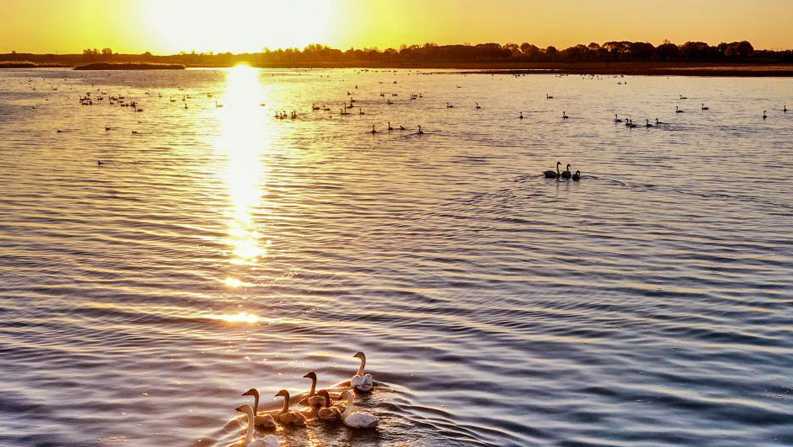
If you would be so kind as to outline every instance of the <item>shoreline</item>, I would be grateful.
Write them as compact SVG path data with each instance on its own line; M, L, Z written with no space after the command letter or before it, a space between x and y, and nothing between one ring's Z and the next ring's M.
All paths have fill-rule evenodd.
M625 63L513 63L500 64L478 63L428 63L406 64L375 64L362 61L346 64L328 63L294 64L248 64L254 68L273 69L302 69L306 70L339 69L382 70L440 70L431 74L451 73L464 74L516 75L550 74L565 75L685 76L698 77L793 77L793 64L723 64ZM113 63L95 63L80 65L68 65L48 63L13 62L0 62L0 69L24 69L57 68L91 71L111 70L116 71L157 70L181 70L191 68L229 68L239 64L192 64L137 62Z

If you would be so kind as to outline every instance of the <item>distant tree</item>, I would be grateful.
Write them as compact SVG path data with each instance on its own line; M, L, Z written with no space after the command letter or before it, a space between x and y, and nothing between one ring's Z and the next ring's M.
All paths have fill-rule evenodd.
M651 60L655 56L656 48L652 44L645 42L633 42L628 45L628 51L632 60L637 60L644 61Z
M521 54L522 52L520 48L520 46L515 43L508 43L504 45L504 50L505 48L509 52L512 57L517 56Z
M101 52L102 55L105 56L112 56L113 54L113 52L111 48L103 48Z
M693 42L689 41L680 47L681 56L688 61L707 60L718 54L718 49L710 46L704 42Z
M754 52L754 47L750 42L746 41L742 41L738 43L738 51L739 57L744 58L750 57Z
M663 44L659 45L656 49L656 54L657 58L663 61L669 61L677 59L679 56L679 50L677 46L669 41L665 41Z

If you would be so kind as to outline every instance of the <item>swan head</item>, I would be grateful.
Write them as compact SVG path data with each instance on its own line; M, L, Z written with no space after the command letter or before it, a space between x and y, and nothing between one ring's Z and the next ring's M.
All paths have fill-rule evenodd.
M566 169L568 171L570 170L571 166L570 164L567 164Z
M557 161L557 167L561 166L561 162L559 161Z
M317 380L317 376L315 372L313 371L311 371L303 376L303 378L307 378L312 380L315 381Z
M284 399L288 401L290 399L290 395L288 391L284 389L280 390L274 397L284 397Z
M252 414L253 412L252 408L248 405L242 405L236 408L235 407L235 411L246 414Z
M254 398L258 400L260 396L260 395L257 389L253 388L249 389L249 390L242 394L242 396L253 396Z
M358 352L352 357L360 359L363 362L367 361L366 360L366 355L362 352Z

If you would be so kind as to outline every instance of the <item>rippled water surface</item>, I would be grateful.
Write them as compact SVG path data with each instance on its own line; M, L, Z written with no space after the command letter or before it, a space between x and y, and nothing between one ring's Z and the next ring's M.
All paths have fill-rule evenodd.
M329 71L261 71L241 68L176 72L0 71L0 446L229 446L240 439L235 407L247 402L239 393L258 386L268 407L277 389L306 390L305 372L316 369L322 387L348 379L357 366L355 351L366 351L378 388L358 404L381 418L379 430L366 433L320 427L279 434L287 446L791 446L793 441L793 114L781 112L784 102L793 105L793 79L511 77L445 73ZM558 160L584 172L580 183L542 179ZM137 101L141 112L107 103L110 95ZM639 129L613 123L614 113L634 117ZM278 110L299 112L297 119L275 120ZM337 112L352 97L356 101L349 117ZM646 130L643 123L657 118L670 125ZM95 105L81 106L78 99L90 91ZM332 112L311 110L312 103L330 106Z

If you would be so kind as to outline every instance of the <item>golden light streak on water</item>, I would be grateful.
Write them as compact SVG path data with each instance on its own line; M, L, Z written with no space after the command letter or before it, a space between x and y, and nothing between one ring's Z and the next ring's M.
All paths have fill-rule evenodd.
M265 91L259 77L260 71L247 66L238 66L226 72L226 90L222 100L216 103L217 114L222 126L222 133L216 144L216 150L226 155L227 159L226 168L223 175L227 188L229 198L227 242L229 246L230 264L237 266L255 266L261 257L266 255L266 243L261 242L264 236L263 227L256 217L257 209L262 205L262 192L265 185L265 177L266 167L262 165L261 156L272 141L272 129L260 104L265 97ZM240 279L232 278L225 283L232 288L243 285Z

